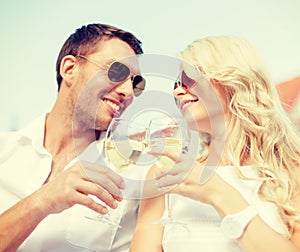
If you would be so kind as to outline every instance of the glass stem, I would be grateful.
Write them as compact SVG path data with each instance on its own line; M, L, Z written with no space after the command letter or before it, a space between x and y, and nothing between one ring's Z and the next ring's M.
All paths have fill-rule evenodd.
M164 209L165 213L165 217L168 219L171 219L170 202L170 197L168 193L166 193L164 198L165 202L165 211Z

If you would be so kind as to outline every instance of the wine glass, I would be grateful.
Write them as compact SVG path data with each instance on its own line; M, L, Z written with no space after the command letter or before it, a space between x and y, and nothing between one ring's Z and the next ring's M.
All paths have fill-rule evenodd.
M181 157L187 153L189 149L190 138L190 134L189 129L186 122L184 118L180 117L172 117L167 115L162 117L154 118L150 121L149 128L149 148L151 149L151 153L156 155L158 157L156 162L157 168L162 168L166 166L170 167L174 166L174 162L170 162L171 160L165 156L166 152L172 155L174 159ZM168 192L166 192L164 197L165 199L165 205L163 214L160 220L151 223L154 224L158 224L165 225L168 223L180 223L172 218L170 204L170 197ZM168 165L162 165L166 163Z
M104 151L102 151L102 155L105 162L111 169L118 173L122 173L127 171L130 168L134 167L135 164L139 164L139 160L142 154L147 152L148 144L148 126L121 118L113 118L106 132L104 143ZM108 213L104 215L98 215L95 217L87 217L87 218L107 223L107 224L120 227L120 225L112 220L109 210Z
M133 121L128 121L124 119L118 118L114 118L111 123L107 131L106 136L104 148L105 152L105 157L106 161L111 168L120 173L125 171L133 165L137 164L139 159L140 155L147 152L148 144L148 127Z

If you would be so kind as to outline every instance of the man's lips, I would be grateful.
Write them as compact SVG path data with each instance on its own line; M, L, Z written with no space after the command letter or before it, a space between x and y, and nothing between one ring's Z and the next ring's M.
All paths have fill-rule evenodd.
M123 104L117 100L109 98L104 98L103 100L106 105L108 105L109 108L112 113L119 113L122 108L123 108Z

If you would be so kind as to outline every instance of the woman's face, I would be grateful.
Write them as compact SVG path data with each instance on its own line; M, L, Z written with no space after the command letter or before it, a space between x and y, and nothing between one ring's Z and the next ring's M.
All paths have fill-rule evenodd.
M197 83L191 78L190 78L183 70L181 74L180 80L175 83L173 94L175 98L178 107L191 128L200 130L206 132L211 133L210 119L205 105L200 97L200 94L191 93L190 88Z

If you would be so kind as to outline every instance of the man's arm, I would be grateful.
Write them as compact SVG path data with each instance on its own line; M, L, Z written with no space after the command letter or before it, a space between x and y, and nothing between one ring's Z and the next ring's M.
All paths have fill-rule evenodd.
M20 201L15 205L0 215L0 251L15 251L22 243L32 232L36 227L46 216L45 212L41 203L38 199L37 193L33 193L33 194L24 199Z
M117 201L122 201L121 191L124 187L122 178L106 167L86 162L78 162L72 167L63 172L55 178L42 186L36 191L13 206L0 215L0 251L15 251L29 235L33 232L36 227L44 218L50 214L57 214L77 204L83 205L101 214L107 214L107 207L117 208ZM88 177L82 166L86 169L94 172L95 180ZM87 195L93 195L105 203L106 206L99 204Z

